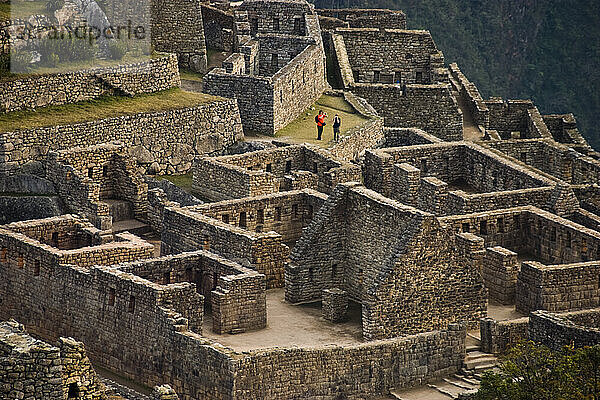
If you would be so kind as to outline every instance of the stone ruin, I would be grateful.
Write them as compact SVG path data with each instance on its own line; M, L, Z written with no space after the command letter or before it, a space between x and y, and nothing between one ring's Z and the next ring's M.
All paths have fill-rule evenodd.
M245 130L264 132L273 134L293 120L318 99L327 87L325 67L325 56L319 26L318 18L312 6L303 0L247 0L234 10L233 39L233 52L223 63L222 67L211 70L204 79L203 90L207 93L237 99Z
M573 343L577 346L599 344L600 286L600 155L585 142L572 115L542 115L531 100L484 99L455 63L447 66L428 31L406 30L406 15L398 10L319 10L302 0L246 0L240 4L224 2L189 4L153 2L157 45L168 52L142 65L22 78L0 85L0 101L4 114L108 96L128 96L172 90L182 82L177 67L206 70L206 47L224 52L222 62L203 76L204 101L193 107L0 133L0 320L19 320L0 323L0 397L65 399L76 398L172 399L381 398L419 385L446 383L456 389L476 389L474 378L504 351L524 338L556 347ZM243 134L273 134L304 113L324 93L341 98L366 121L342 135L341 141L321 146L275 140L246 141ZM190 181L184 189L155 176L187 174ZM170 27L186 30L176 42L167 34ZM22 364L38 366L23 373Z

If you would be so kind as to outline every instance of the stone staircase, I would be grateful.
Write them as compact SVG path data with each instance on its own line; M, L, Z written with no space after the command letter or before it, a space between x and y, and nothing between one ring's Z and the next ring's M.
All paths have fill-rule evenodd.
M466 354L463 367L458 373L435 382L419 387L406 390L392 390L390 393L391 399L406 400L431 400L470 399L476 392L479 387L483 372L495 368L497 364L497 360L495 356L481 351L480 342L479 338L469 333L467 337Z
M119 233L127 231L138 236L144 236L152 230L149 225L141 221L134 218L132 207L131 203L125 200L111 199L103 199L102 202L108 204L113 223L112 228L113 233Z

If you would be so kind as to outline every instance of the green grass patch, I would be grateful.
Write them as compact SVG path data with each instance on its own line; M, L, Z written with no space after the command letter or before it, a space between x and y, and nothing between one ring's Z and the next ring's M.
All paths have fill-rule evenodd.
M25 110L0 115L0 132L7 132L49 126L72 124L146 112L155 112L192 107L204 103L215 101L217 97L201 93L187 92L176 87L162 92L140 95L133 97L111 96L104 96L93 100L57 106L49 106L35 110Z
M24 19L33 15L51 15L46 9L46 1L17 1L12 3L12 8L10 3L4 3L0 4L0 20L5 21L5 20L21 18Z
M180 76L182 80L188 80L192 81L201 82L203 81L203 74L186 69L180 69Z
M10 12L11 6L10 8L10 3L0 3L0 21L5 21L10 19Z
M333 117L337 113L341 119L341 136L343 136L347 131L368 121L368 119L360 114L342 97L323 95L321 98L304 112L295 120L277 132L275 136L291 138L295 142L301 143L305 142L326 147L333 144L333 130L332 126ZM317 130L314 120L320 109L329 115L326 120L327 124L324 128L322 140L316 141Z
M161 180L167 180L185 191L191 194L192 186L192 173L181 175L162 175L156 176L156 179Z

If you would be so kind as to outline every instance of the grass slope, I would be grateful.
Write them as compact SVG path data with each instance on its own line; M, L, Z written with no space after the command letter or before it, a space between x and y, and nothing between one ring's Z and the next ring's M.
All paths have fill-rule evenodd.
M282 138L290 138L295 142L303 143L305 142L318 145L325 147L331 144L330 142L333 138L333 131L332 124L333 118L336 113L341 117L341 135L353 128L369 120L355 111L354 108L341 97L323 95L321 98L295 120L277 132L275 136ZM314 119L320 109L328 114L327 123L324 129L322 141L316 141L317 131Z
M204 103L215 101L218 97L200 93L187 92L178 88L174 88L162 92L140 95L133 97L105 96L93 100L57 106L50 106L34 110L19 111L6 114L0 114L0 132L8 132L16 130L23 130L40 127L71 124L139 113L154 112L192 107Z

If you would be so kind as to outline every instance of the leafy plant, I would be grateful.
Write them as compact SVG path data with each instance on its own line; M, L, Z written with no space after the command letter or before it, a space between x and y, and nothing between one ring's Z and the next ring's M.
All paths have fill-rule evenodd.
M509 350L501 359L500 367L498 372L485 372L477 396L477 400L553 400L558 399L569 400L600 400L600 345L578 349L567 347L561 351L555 352L542 345L531 342L522 342Z
M18 72L19 73L23 73L31 71L33 67L32 63L34 59L34 56L32 52L28 50L13 50L10 55L10 71Z
M87 40L74 37L56 38L43 38L36 47L41 55L41 64L47 66L55 66L57 59L61 62L66 62L83 61L92 59L96 52L96 44L90 44Z
M127 44L121 41L117 40L110 40L108 43L108 47L110 58L114 60L121 60L127 52L128 49Z

